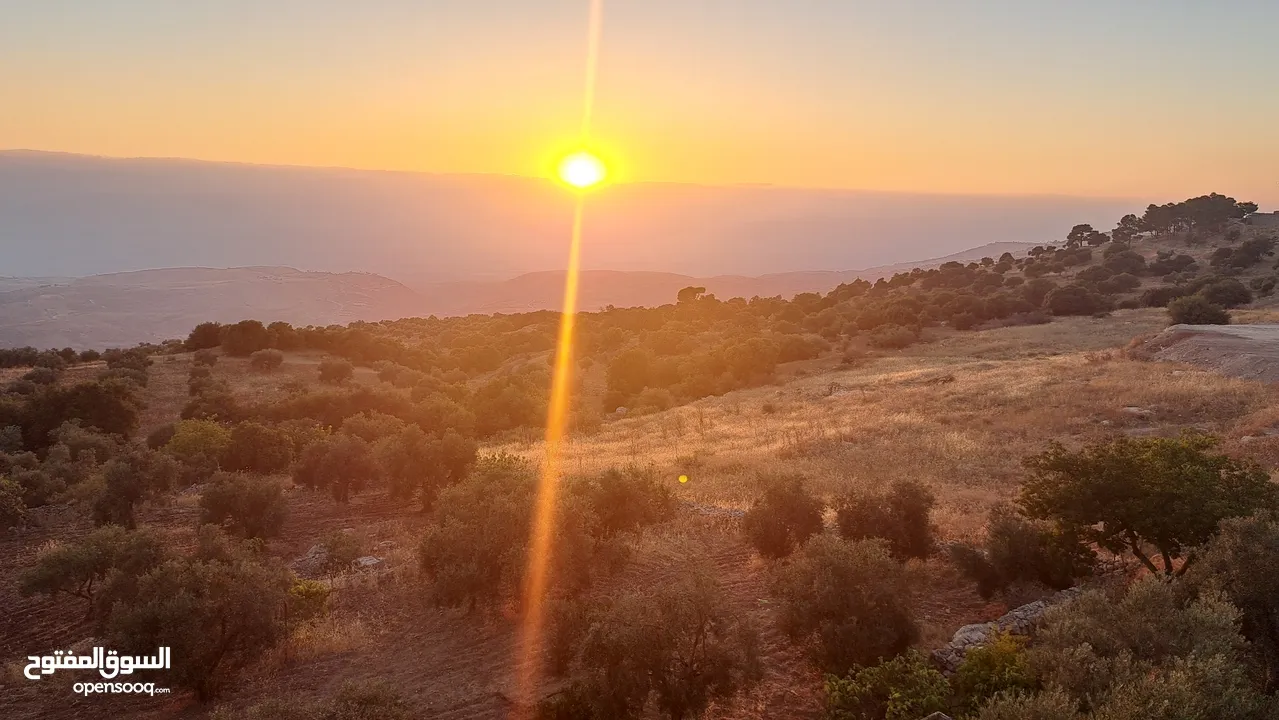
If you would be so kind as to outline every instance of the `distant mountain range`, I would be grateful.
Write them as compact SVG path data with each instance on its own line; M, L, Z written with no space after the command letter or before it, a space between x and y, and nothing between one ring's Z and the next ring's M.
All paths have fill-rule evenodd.
M381 274L428 293L432 283L502 279L564 267L573 200L568 193L547 180L499 175L455 175L247 165L167 159L118 159L24 151L0 151L0 271L9 276L76 277L160 267L291 267L339 273L355 270ZM642 182L606 187L592 194L587 205L583 268L602 270L667 272L703 277L874 267L939 256L991 242L1043 242L1059 239L1077 222L1109 227L1125 213L1145 207L1137 200L1042 197L959 196L747 186L716 187Z
M564 284L564 272L537 272L499 281L466 281L425 284L416 289L376 274L307 272L285 267L247 267L226 269L176 268L98 275L81 278L0 278L0 346L100 348L184 337L195 324L209 320L232 322L247 318L288 321L300 326L392 319L409 316L508 313L560 308ZM997 243L936 259L858 271L778 273L754 277L724 275L702 278L672 273L585 270L580 279L580 308L591 311L607 306L653 306L673 302L678 290L689 285L701 286L721 298L781 295L787 297L803 292L823 292L860 277L872 280L915 267L932 267L950 260L967 262L1008 252L1024 254L1031 244Z

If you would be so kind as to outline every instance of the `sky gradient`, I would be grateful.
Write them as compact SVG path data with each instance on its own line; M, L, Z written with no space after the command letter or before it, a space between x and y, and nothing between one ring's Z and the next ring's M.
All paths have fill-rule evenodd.
M741 183L955 193L1054 194L1174 199L1216 190L1279 207L1279 4L1269 0L1153 0L1041 2L1011 0L864 2L852 0L606 0L593 134L623 180ZM580 116L587 0L491 0L482 3L394 0L177 3L166 0L0 1L0 146L120 156L163 156L248 162L447 172L547 175L555 155L573 143Z

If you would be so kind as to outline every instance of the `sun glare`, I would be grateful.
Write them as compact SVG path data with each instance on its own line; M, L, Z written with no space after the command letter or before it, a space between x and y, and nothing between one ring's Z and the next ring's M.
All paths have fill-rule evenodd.
M597 185L605 179L607 172L603 162L596 156L586 151L580 151L569 155L562 160L558 170L560 179L575 188L584 189Z

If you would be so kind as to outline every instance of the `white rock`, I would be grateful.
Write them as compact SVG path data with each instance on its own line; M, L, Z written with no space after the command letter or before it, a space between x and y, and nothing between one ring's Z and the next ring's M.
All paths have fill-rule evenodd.
M951 641L952 646L958 648L965 648L984 644L988 639L991 633L997 626L993 623L979 623L964 626L957 630Z

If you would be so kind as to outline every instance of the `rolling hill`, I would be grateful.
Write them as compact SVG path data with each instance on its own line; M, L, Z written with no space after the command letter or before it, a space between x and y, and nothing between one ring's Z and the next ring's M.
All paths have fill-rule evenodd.
M195 324L208 320L232 322L247 318L281 319L300 326L340 324L415 316L528 311L560 308L563 289L563 272L528 273L508 280L429 283L414 288L375 274L306 272L287 267L173 268L98 275L81 278L5 278L0 281L0 346L73 347L77 348L119 346L183 337ZM701 278L673 273L586 270L581 279L580 308L591 311L606 306L652 306L671 302L680 288L697 284L722 297L791 296L803 292L824 292L859 277L873 280L913 266L931 267L953 259L966 262L1008 251L1023 255L1028 245L1006 243L980 247L945 257L899 266L837 272L777 273L758 277L724 276Z

